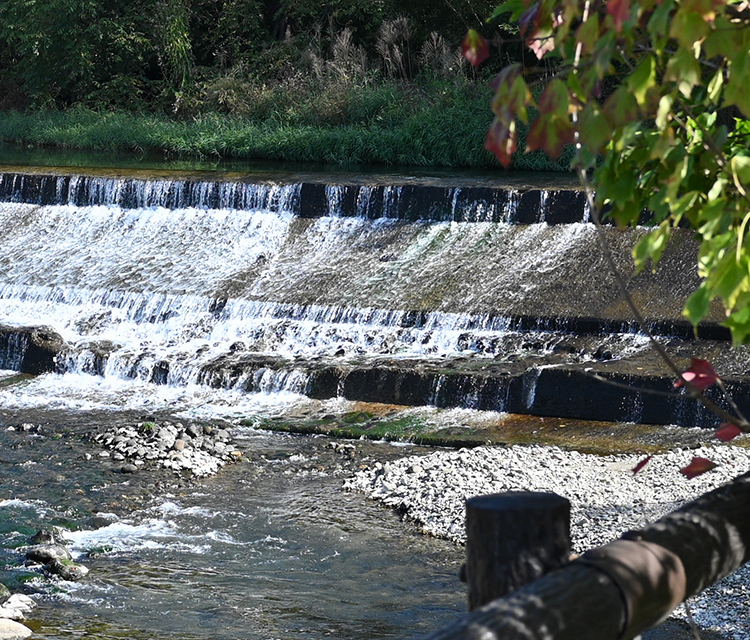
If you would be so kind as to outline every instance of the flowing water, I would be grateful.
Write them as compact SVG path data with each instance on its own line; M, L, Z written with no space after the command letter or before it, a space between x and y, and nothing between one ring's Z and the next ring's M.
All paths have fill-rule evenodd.
M4 173L0 178L0 381L0 533L7 578L41 603L31 623L43 638L413 638L449 622L463 607L463 588L456 578L462 551L442 541L425 538L392 513L340 489L344 476L364 464L402 454L391 445L359 442L351 459L326 446L327 439L276 435L238 426L240 419L348 411L347 388L330 373L380 367L441 370L459 361L480 371L491 363L550 358L557 362L585 362L606 347L611 358L625 357L646 348L591 248L595 237L578 193L564 189L528 191L512 184L499 188L406 182L399 184L195 180L191 178L150 179ZM82 438L86 432L155 415L232 425L245 454L244 462L225 468L214 478L194 482L150 470L124 477ZM69 545L92 573L80 584L51 581L33 567L23 567L18 549L36 529L54 524L66 526ZM50 370L35 377L19 376L30 348L24 330L43 325L61 337L64 345ZM659 302L647 310L656 321L679 317L682 291L695 283L651 280L646 273L638 282L645 299ZM469 384L447 397L440 373L426 395L432 404L465 408L477 407L478 390ZM608 317L607 331L597 324L595 344L569 347L571 328L592 317ZM609 233L623 260L632 245L612 229ZM524 397L531 407L538 371L524 380ZM493 395L493 408L503 410L503 394ZM23 422L41 426L41 432L18 429Z
M210 479L192 483L147 470L131 477L118 474L105 462L86 459L90 448L77 437L81 426L113 421L111 414L85 415L69 429L46 428L43 435L3 430L0 484L0 541L5 568L2 581L33 594L39 605L29 623L41 638L89 637L94 638L413 638L449 621L463 606L462 590L456 576L461 552L445 542L423 537L396 516L358 495L341 492L342 456L325 447L326 440L264 434L249 430L239 437L246 459ZM80 584L44 578L38 568L22 566L18 545L28 544L28 534L50 525L66 526L69 549L92 571ZM392 446L359 446L358 463L370 455L399 455ZM51 422L66 422L59 414Z

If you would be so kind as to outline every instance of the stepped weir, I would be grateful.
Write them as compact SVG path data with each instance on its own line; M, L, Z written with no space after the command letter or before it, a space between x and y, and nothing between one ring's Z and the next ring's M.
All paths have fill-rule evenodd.
M470 408L573 418L711 427L717 420L682 394L671 397L649 395L645 390L672 391L672 379L633 319L604 260L582 193L571 186L545 189L494 183L452 185L443 180L366 181L280 180L122 177L9 171L0 176L0 368L35 374L81 375L138 380L150 385L200 386L251 393L287 391L309 396L411 405ZM645 230L606 228L605 237L651 330L681 364L693 355L710 359L744 411L750 409L749 360L746 350L731 349L717 309L695 335L681 315L682 304L699 282L695 269L697 246L687 231L680 233L657 270L633 275L630 249ZM601 382L601 377L633 387L629 390Z

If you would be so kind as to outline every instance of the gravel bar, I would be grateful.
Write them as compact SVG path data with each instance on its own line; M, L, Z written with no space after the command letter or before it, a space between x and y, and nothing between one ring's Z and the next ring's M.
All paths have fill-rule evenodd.
M359 491L394 508L419 524L425 533L463 543L465 539L464 502L468 497L507 491L552 491L571 500L571 529L574 551L579 553L617 538L625 531L645 525L704 493L750 470L750 451L740 447L723 445L677 450L655 456L639 474L634 475L632 469L643 456L629 455L595 456L548 446L479 447L474 449L442 450L426 455L414 455L362 470L344 484L346 489ZM733 640L748 640L750 636L750 567L746 566L690 600L690 607L697 624ZM695 456L706 457L719 465L715 470L688 481L679 471ZM672 615L685 619L684 607L679 607Z

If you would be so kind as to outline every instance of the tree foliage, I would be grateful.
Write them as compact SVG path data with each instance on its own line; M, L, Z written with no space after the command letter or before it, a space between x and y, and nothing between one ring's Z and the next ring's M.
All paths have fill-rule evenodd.
M496 9L494 17L510 13L527 45L539 60L549 61L544 78L537 77L536 70L517 63L505 67L495 79L494 120L487 137L486 145L506 167L517 147L517 121L530 124L525 150L542 149L555 158L568 143L576 146L575 168L594 186L597 208L608 207L610 217L622 226L640 224L647 210L654 229L639 242L633 253L637 270L657 264L675 228L691 225L700 241L698 269L704 281L687 301L684 313L696 326L707 314L712 300L720 299L727 313L726 323L736 344L750 340L750 124L740 116L750 116L750 5L734 0L510 0ZM528 117L531 107L538 113L535 119Z
M305 75L304 56L311 50L319 57L330 52L338 36L347 31L372 59L377 58L381 27L402 18L408 23L411 43L396 42L390 58L406 53L406 62L433 33L447 40L455 51L457 36L470 26L480 26L484 15L491 11L494 0L443 0L437 3L402 3L390 0L159 0L0 0L0 76L5 94L18 84L33 107L84 105L98 108L119 107L134 110L163 110L190 113L189 103L200 94L202 81L228 76L273 83L280 80L293 82L295 75ZM415 65L403 63L404 75L409 75ZM13 103L0 90L0 104Z

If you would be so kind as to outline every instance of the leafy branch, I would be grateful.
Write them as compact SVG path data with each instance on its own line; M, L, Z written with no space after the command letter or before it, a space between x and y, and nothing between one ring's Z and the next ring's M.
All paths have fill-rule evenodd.
M737 431L750 432L750 425L709 363L695 358L689 370L681 371L650 333L615 264L602 231L601 212L606 206L609 218L622 227L643 225L643 211L650 212L652 229L632 249L636 271L657 265L676 228L690 225L699 241L697 268L702 282L685 303L684 315L696 326L709 315L715 300L721 301L735 345L750 340L750 154L747 144L750 125L746 120L719 118L718 113L750 114L750 3L731 0L509 0L495 10L493 19L510 12L524 41L539 60L555 59L555 70L538 96L532 93L533 81L523 64L508 65L495 77L492 109L495 115L485 144L507 168L518 149L517 121L529 125L525 151L540 149L557 159L566 145L576 145L573 165L587 198L605 258L632 313L660 356L677 379L676 383ZM464 44L472 63L481 64L481 56L470 58L486 44L478 33L472 31ZM716 383L733 411L724 410L702 393Z

